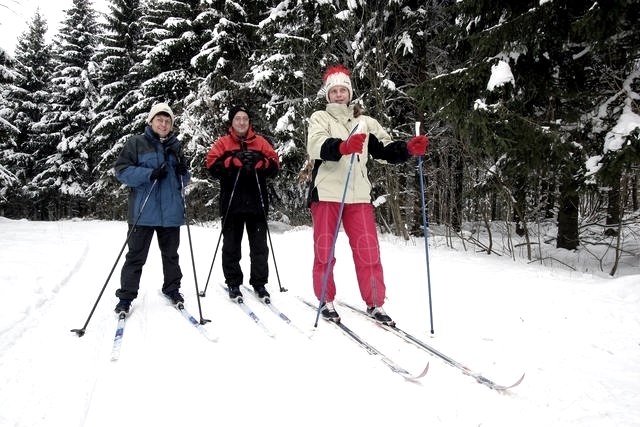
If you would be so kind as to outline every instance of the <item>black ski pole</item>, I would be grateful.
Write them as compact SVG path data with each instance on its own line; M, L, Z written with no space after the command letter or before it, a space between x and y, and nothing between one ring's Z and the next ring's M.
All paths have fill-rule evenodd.
M262 189L259 181L257 169L256 171L254 168L258 191L261 205L264 216L265 223L270 247L275 269L279 287L280 292L285 292L289 290L282 287L279 274L276 260L269 228L268 223L267 213L264 201L262 195Z
M81 329L71 329L71 332L75 333L81 338L85 333L86 329L105 290L124 250L144 210L150 196L158 181L156 178L153 182L151 187L144 200L136 219L128 232L124 243L119 253L97 298L89 315Z
M201 297L205 297L212 271L215 261L220 243L222 236L224 227L226 223L226 219L228 215L235 192L240 174L241 170L242 169L238 169L234 182L231 193L229 202L224 215L221 222L221 228L216 246L213 257L208 274L207 279L204 290L200 294Z
M194 281L200 319L199 323L203 325L211 321L208 319L204 319L202 312L200 297L198 286L197 275L194 253L191 236L189 222L187 214L187 210L186 197L184 187L184 181L180 175L179 177L181 184L181 194L183 201L185 223L187 228L188 237L191 259L194 277Z

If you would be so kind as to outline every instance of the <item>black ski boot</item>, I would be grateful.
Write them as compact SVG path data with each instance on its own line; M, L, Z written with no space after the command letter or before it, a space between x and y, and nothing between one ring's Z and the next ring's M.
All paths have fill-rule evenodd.
M238 285L229 285L228 287L229 297L236 302L241 303L243 302L243 296L240 290L240 286Z
M264 285L259 285L255 287L255 292L258 298L264 302L265 304L269 304L270 302L270 295L268 291L266 289Z

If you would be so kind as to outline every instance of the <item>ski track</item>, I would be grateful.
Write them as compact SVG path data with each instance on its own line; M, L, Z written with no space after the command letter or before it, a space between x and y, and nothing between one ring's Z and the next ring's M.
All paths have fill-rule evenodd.
M85 244L83 251L65 277L64 277L45 294L41 287L38 294L42 294L34 303L26 307L22 312L21 317L12 322L0 331L0 348L11 348L20 338L25 332L41 321L43 312L46 311L47 305L53 301L60 291L67 285L71 279L81 268L85 262L89 251L89 245Z

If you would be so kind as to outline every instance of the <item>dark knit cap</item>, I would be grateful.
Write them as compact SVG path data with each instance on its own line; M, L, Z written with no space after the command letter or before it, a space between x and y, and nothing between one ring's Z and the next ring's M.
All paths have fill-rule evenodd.
M234 105L229 112L228 119L231 123L233 119L237 113L241 111L246 113L249 117L249 119L251 119L251 115L247 108L241 105Z

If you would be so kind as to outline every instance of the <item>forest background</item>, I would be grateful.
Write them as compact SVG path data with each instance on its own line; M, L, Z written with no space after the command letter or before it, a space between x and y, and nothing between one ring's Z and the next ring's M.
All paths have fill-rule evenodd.
M635 0L601 1L543 0L529 1L473 0L412 1L316 0L252 1L110 0L108 14L98 14L89 0L74 0L51 43L44 38L49 22L37 11L11 55L0 48L0 216L44 221L76 217L121 220L125 218L127 190L114 179L112 165L125 140L143 130L147 113L154 102L169 102L176 113L176 122L194 178L186 192L189 220L203 222L217 219L218 182L209 178L203 160L214 139L227 130L227 110L236 102L250 106L255 130L270 139L280 156L283 170L270 184L272 203L271 219L299 225L311 223L306 204L308 165L305 146L308 116L326 104L320 90L324 68L339 62L351 69L355 100L399 141L411 138L416 120L432 141L424 164L376 165L370 170L377 217L381 229L408 239L426 232L425 219L452 244L501 255L521 254L533 261L551 257L539 249L544 245L572 251L586 248L603 270L614 276L622 257L637 265L640 256L638 182L640 151L640 2ZM495 243L491 237L498 227L508 238Z

